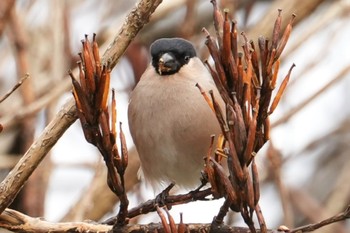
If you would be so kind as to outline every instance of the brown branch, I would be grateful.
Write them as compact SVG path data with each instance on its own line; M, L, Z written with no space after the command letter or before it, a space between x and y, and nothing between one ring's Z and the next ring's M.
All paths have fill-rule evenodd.
M185 194L173 195L168 194L171 188L175 185L173 183L164 190L154 199L149 200L133 208L128 211L128 217L130 219L142 214L145 214L156 211L156 205L167 206L168 210L173 206L183 204L200 200L211 200L207 197L213 194L210 187L204 190L195 190ZM113 224L117 221L117 217L112 217L103 222L109 225Z
M210 232L221 233L248 233L252 232L247 228L243 227L235 227L227 225L219 225L213 229L212 224L207 223L199 224L195 224L191 223L189 224L184 224L185 226L186 231L184 232L199 233L206 233ZM162 224L160 223L155 224L153 223L154 224L142 225L129 225L123 228L124 229L119 229L112 232L118 232L122 233L131 232L135 233L156 232L165 232L165 231ZM268 230L267 233L273 233L278 232L273 230ZM179 228L179 224L176 224L177 229ZM257 233L258 233L262 232L259 230L257 230Z
M29 74L25 74L24 77L21 78L20 81L18 81L12 89L7 92L4 96L0 98L0 103L1 103L5 100L15 91L19 88L26 79L30 77Z
M90 222L81 222L59 223L54 223L43 220L44 219L30 217L14 210L6 209L0 216L0 227L8 229L14 232L33 232L42 233L46 232L59 233L79 233L84 232L97 233L112 232L112 226ZM240 227L234 227L226 225L218 225L213 230L211 224L178 224L174 225L172 222L173 227L177 228L182 227L186 229L186 232L192 232L194 233L199 232L203 233L207 232L228 233L246 233L250 232L248 228ZM165 232L162 223L150 223L152 224L142 225L137 224L133 225L129 225L116 229L115 232L124 233L131 232L135 233L154 232ZM273 230L268 230L267 233L273 233Z
M314 231L324 226L329 225L336 222L343 221L350 218L350 205L349 205L344 212L326 219L314 224L311 224L293 229L288 233L298 233L309 232Z
M72 97L65 105L65 107L57 114L39 137L28 150L12 171L3 181L0 185L0 214L7 207L9 206L24 184L32 173L48 152L62 135L77 118L75 104L75 103ZM142 0L129 14L126 20L113 41L103 56L102 61L109 61L111 69L115 66L118 60L122 55L129 44L136 35L149 20L150 16L161 2L161 0Z
M88 222L55 223L45 221L39 218L33 218L11 209L6 209L0 216L0 227L8 229L15 232L36 232L40 233L47 232L72 232L70 233L79 232L92 232L90 233L99 232L112 232L112 226L101 224L96 224ZM250 232L248 228L227 226L228 225L222 225L214 226L215 228L210 224L185 224L186 232L206 232L229 233L246 233ZM312 224L290 230L289 233L306 232L313 231L327 225L350 218L350 206L344 211L344 212L314 224ZM141 225L137 224L133 225L128 225L114 230L121 233L124 232L142 233L145 232L164 232L163 225L160 223L156 224L152 223L147 225ZM278 231L272 230L267 230L268 233L273 233ZM178 229L179 224L175 225ZM257 232L261 232L258 229Z
M19 212L11 209L6 209L0 216L0 228L5 228L14 232L35 232L39 233L50 232L54 233L63 232L92 232L90 233L98 232L102 233L105 232L109 232L112 228L112 226L105 225L92 223L88 222L81 222L59 223L54 223L42 220L42 219L30 217Z
M138 4L129 14L126 18L126 20L118 34L102 56L102 64L106 64L108 62L111 68L112 69L117 63L119 59L138 32L142 29L144 25L148 23L151 15L163 0L141 0Z

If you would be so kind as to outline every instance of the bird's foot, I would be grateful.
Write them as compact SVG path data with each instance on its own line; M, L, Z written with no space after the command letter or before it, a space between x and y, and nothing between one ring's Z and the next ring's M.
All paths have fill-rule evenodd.
M171 209L171 205L167 205L167 198L169 195L170 190L175 186L175 183L172 183L167 187L160 193L156 196L154 204L160 206L160 207L163 206L167 206L168 209Z

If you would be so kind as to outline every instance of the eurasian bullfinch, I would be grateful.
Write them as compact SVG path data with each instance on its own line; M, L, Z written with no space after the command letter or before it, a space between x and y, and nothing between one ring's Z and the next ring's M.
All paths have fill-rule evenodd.
M218 136L221 132L219 124L214 113L196 86L197 82L205 92L212 90L220 105L224 106L222 100L214 83L211 75L200 59L196 55L194 47L189 41L179 38L164 38L156 40L151 46L150 50L152 61L142 76L131 95L128 111L128 116L130 131L141 161L141 174L147 182L157 189L173 182L183 188L197 188L200 184L201 170L203 169L204 159L208 152L212 134Z

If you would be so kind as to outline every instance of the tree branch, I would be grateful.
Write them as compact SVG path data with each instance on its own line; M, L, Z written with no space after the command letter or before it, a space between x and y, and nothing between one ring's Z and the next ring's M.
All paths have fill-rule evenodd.
M80 222L58 223L54 223L43 220L44 219L30 217L12 209L6 209L0 216L0 227L8 229L14 232L33 232L42 233L46 232L59 233L66 233L64 232L75 233L81 232L100 233L113 232L124 233L131 232L135 233L154 232L165 232L164 227L161 223L152 223L144 225L138 224L129 225L119 228L112 232L112 226L103 224L99 224L91 222ZM226 225L221 225L213 227L211 224L183 224L187 232L199 232L203 233L205 232L228 233L246 233L250 232L248 228L240 227L234 227ZM274 231L268 229L268 233L273 233ZM180 224L175 224L178 229Z
M296 233L311 232L316 230L324 226L329 225L336 222L343 221L350 218L350 204L345 211L337 215L331 217L327 219L321 221L317 223L299 227L291 230L290 233Z

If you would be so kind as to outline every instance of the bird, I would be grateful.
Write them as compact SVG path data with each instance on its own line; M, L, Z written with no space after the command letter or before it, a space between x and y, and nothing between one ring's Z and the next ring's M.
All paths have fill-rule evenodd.
M190 189L198 187L200 183L201 173L204 163L204 158L207 154L210 146L212 134L217 136L222 132L215 114L196 86L197 82L205 92L212 90L220 105L225 106L210 73L197 55L193 44L187 40L180 38L162 38L153 42L150 47L151 61L131 94L128 109L128 120L131 135L139 155L141 166L139 171L142 178L155 189L165 187L171 183L174 183L181 188Z

